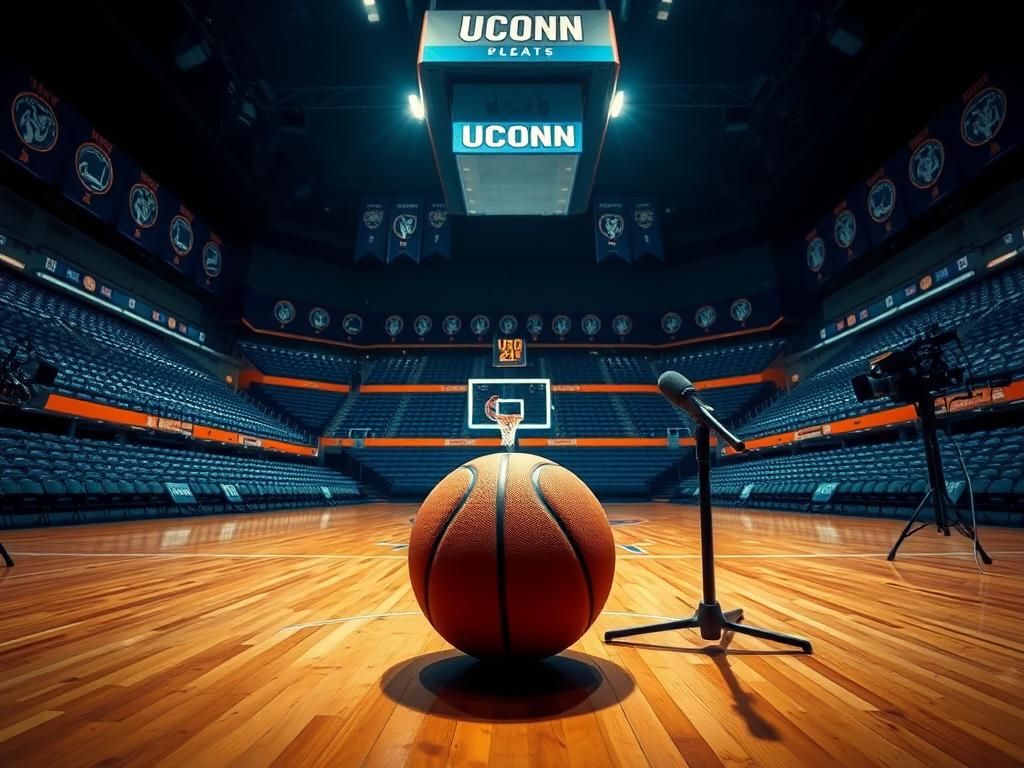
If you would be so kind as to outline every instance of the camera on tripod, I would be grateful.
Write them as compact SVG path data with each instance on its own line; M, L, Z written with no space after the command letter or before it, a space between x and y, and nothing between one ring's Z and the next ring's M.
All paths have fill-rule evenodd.
M942 392L965 383L963 368L951 366L947 361L944 348L952 344L960 344L956 329L940 330L938 324L929 327L923 336L902 348L888 351L871 360L869 373L856 376L851 381L856 398L862 402L884 398L889 398L898 403L917 403L929 395Z

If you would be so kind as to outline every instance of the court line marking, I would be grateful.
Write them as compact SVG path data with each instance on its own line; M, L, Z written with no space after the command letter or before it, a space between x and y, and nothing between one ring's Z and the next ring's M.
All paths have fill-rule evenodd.
M341 560L350 559L385 560L403 560L408 558L404 555L309 554L255 553L178 553L112 552L108 553L92 552L29 552L8 550L12 557L72 557L95 558L154 558L177 559L203 559L207 558L220 559L306 559L310 560L325 559Z

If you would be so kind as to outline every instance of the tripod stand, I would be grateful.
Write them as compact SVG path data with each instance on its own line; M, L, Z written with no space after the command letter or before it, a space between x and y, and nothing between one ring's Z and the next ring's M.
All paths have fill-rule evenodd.
M702 638L708 640L719 640L725 630L799 647L806 653L812 652L811 642L802 638L742 624L743 612L740 608L724 612L717 600L716 595L710 481L710 431L708 425L702 421L698 421L696 436L696 453L698 468L700 524L702 559L702 577L703 597L693 617L646 626L607 631L605 635L605 643L620 638L643 634L694 628L699 629Z
M898 549L905 539L933 523L938 531L949 537L951 528L975 543L978 553L985 564L991 564L992 560L983 549L977 537L977 532L970 523L962 519L956 506L949 496L944 476L940 447L938 441L938 422L935 412L935 396L929 393L922 396L915 405L921 426L929 484L929 488L915 509L907 524L888 554L887 559L893 561ZM918 518L930 498L931 498L934 518L932 522L918 522Z

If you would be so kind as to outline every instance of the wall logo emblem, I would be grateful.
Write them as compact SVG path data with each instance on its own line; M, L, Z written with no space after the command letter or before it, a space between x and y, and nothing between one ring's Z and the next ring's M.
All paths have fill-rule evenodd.
M39 152L49 152L56 144L59 133L59 125L54 111L50 105L35 93L23 91L15 96L11 105L12 120L19 139L27 148Z
M988 87L977 93L964 108L961 119L961 135L964 142L973 147L981 146L994 139L1001 129L1006 117L1007 101L1005 93L998 88Z
M586 314L581 321L581 328L588 337L592 337L598 334L601 328L601 321L595 314Z
M399 335L404 327L404 320L398 315L391 315L386 318L385 323L385 332L393 339Z
M634 220L637 225L643 229L648 229L654 224L655 218L655 212L652 206L634 209L633 214Z
M669 312L662 317L661 326L664 332L669 335L673 335L678 332L682 325L682 320L679 314L674 312Z
M183 216L179 214L175 216L172 220L169 228L170 240L173 250L179 255L183 256L188 254L192 250L193 244L193 231L190 222Z
M129 203L131 216L134 222L141 228L149 228L155 224L158 213L158 204L156 194L149 186L141 183L136 183L131 188L129 194Z
M473 334L477 336L482 336L487 333L490 327L490 321L488 317L483 315L475 315L470 322L470 329Z
M624 314L620 314L613 318L612 325L614 331L619 337L624 337L630 333L633 327L633 323L630 317Z
M567 315L561 314L554 317L552 321L552 331L561 338L568 334L571 329L572 325L570 318Z
M869 214L876 223L884 223L890 218L895 207L896 199L896 191L894 183L889 178L882 178L873 185L869 192L867 201Z
M392 228L394 235L400 240L407 240L416 232L418 221L417 216L409 214L400 214L394 218Z
M289 324L295 320L296 312L294 305L289 300L280 300L274 305L273 312L274 316L280 325L284 326Z
M445 225L447 216L446 208L437 208L428 212L428 223L435 229L440 229Z
M825 261L825 245L823 239L819 237L816 237L808 243L806 251L806 261L809 269L813 272L817 273L821 271Z
M330 324L331 319L328 311L321 307L314 307L310 312L308 317L310 325L315 331L320 332L326 329Z
M933 278L929 275L925 275L920 278L918 285L922 291L927 291L932 287L934 283Z
M518 322L514 315L505 315L500 318L498 325L499 331L504 335L509 335L514 334L518 326Z
M752 306L750 301L745 298L740 298L731 303L730 310L730 315L738 323L744 323L752 316Z
M856 218L852 212L848 210L843 210L836 218L834 226L834 239L838 246L844 249L850 248L854 241L857 230L857 223Z
M96 282L94 278L90 275L85 275L83 279L83 286L87 291L91 292L95 292L96 288Z
M911 182L918 189L928 189L936 184L943 170L945 161L945 153L943 144L936 139L928 139L920 144L911 155L908 170L908 175Z
M112 160L105 150L97 144L92 142L85 142L77 148L75 160L75 167L78 178L85 189L94 194L102 195L108 193L112 187L114 177Z
M713 326L717 319L717 313L715 309L709 305L704 305L698 309L695 315L695 323L701 328L706 330Z
M537 337L543 332L543 321L541 316L537 314L532 314L528 316L526 323L526 329L532 336Z
M622 235L625 229L623 216L619 214L604 214L599 217L598 226L601 235L610 241L617 241Z
M454 336L461 330L462 322L458 315L450 314L443 319L442 326L444 333L449 336Z
M204 271L208 277L214 278L220 275L222 267L222 253L218 244L212 241L205 244L203 251L203 267Z
M358 314L350 313L344 316L342 323L342 327L346 334L350 336L355 336L359 334L363 327L363 323L362 319Z
M376 230L382 224L384 215L383 207L379 205L374 205L365 210L362 217L363 224L367 229Z
M432 321L430 317L426 315L418 315L414 321L414 330L417 336L423 337L427 335L432 328Z

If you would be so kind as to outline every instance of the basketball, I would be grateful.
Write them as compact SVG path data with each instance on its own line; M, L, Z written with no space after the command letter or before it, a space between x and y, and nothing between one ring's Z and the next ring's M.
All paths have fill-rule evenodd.
M448 642L465 653L484 660L521 661L539 659L559 653L578 640L601 612L612 584L616 560L612 534L604 509L589 488L574 473L542 457L520 453L502 453L479 457L455 469L437 484L419 509L409 542L409 567L411 582L419 604L430 623Z

